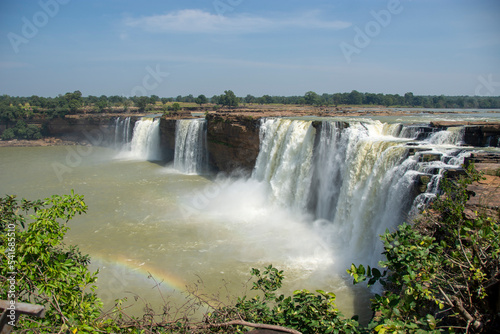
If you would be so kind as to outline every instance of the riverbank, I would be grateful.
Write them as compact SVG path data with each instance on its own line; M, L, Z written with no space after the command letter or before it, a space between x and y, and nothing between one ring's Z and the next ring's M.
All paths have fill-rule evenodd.
M76 145L79 143L72 140L64 140L60 138L52 137L41 138L43 139L31 140L20 140L16 139L5 141L0 140L0 147L40 147L53 146L72 145Z

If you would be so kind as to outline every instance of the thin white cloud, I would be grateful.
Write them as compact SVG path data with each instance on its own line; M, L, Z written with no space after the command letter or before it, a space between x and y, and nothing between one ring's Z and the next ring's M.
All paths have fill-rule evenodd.
M344 29L350 27L351 23L337 20L333 21L326 21L319 18L318 12L309 12L297 17L281 18L272 19L261 17L246 15L240 15L232 17L217 15L198 9L186 9L159 15L146 16L137 18L127 18L124 22L126 26L141 29L150 32L163 33L167 32L194 33L243 33L266 32L273 29L278 29L295 27L315 29L328 29L335 30Z

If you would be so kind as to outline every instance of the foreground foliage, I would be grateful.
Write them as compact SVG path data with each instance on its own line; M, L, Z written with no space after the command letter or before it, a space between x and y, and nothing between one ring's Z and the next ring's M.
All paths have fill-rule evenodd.
M17 302L24 302L45 305L47 310L45 318L38 320L22 319L18 325L22 328L37 328L41 331L45 330L49 332L56 327L61 330L73 328L92 329L88 324L95 323L100 315L99 308L101 304L96 295L94 283L97 278L97 273L90 273L87 266L90 262L88 255L82 255L77 247L66 247L63 242L63 238L68 229L67 222L76 215L84 213L87 208L81 196L72 194L68 196L55 196L45 200L17 202L14 196L8 196L0 199L0 214L1 222L0 253L2 265L0 269L0 299L17 299ZM16 284L10 284L13 278ZM8 288L15 285L15 289ZM6 294L10 291L10 297Z
M480 179L480 175L471 168L467 170L467 176L456 180L442 180L443 195L439 196L428 211L412 226L404 224L394 233L387 232L381 237L384 244L386 260L380 263L386 269L383 273L374 268L353 265L348 271L353 277L355 283L367 280L369 285L379 282L385 289L384 294L375 296L371 306L375 314L369 328L380 333L388 332L408 333L439 332L444 331L493 333L499 331L498 295L500 278L500 229L498 217L492 217L480 212L464 214L465 206L468 199L467 185Z
M343 319L335 303L336 294L319 290L314 293L307 290L296 290L291 297L275 293L281 287L284 277L282 272L270 265L262 272L257 269L252 269L252 276L257 280L253 284L252 289L261 292L256 296L251 298L247 296L240 297L234 306L224 307L208 315L207 322L223 322L230 318L240 318L253 323L261 323L277 325L296 330L302 333L358 333L358 323L356 319Z
M438 333L442 332L473 333L499 333L499 311L497 303L500 289L500 229L497 216L487 215L483 212L464 213L468 197L467 186L481 176L470 168L465 178L443 182L443 193L414 225L404 224L396 231L385 233L382 238L386 260L380 263L381 269L353 265L347 271L354 279L354 283L366 282L370 285L380 284L385 292L372 298L373 318L367 327L361 326L355 317L346 320L335 305L335 293L320 291L297 290L290 297L278 293L284 279L284 273L270 265L262 270L252 269L252 297L248 294L224 303L216 296L209 296L190 288L186 303L179 309L173 310L166 306L157 313L146 303L144 317L134 318L126 315L122 304L125 300L117 300L115 308L104 314L101 309L102 303L96 295L94 284L98 275L88 271L89 257L81 254L77 248L67 246L63 242L69 220L88 209L80 195L54 196L43 201L17 201L12 195L0 199L0 299L8 299L11 274L15 271L15 293L17 301L41 304L48 310L44 319L22 317L18 327L33 333L71 332L106 333L188 333L245 332L253 326L285 330L291 333ZM204 314L201 319L195 320L192 316L202 309Z

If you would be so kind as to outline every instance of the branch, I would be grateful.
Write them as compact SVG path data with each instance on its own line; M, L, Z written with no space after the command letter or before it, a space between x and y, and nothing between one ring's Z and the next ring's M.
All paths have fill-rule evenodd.
M214 324L210 324L202 326L204 328L222 327L226 327L236 325L251 327L256 328L266 329L279 331L292 334L302 334L302 333L293 329L288 328L276 325L262 324L252 323L241 320L234 320L229 322Z
M468 323L472 323L473 327L477 329L481 328L483 324L479 321L474 319L470 314L463 306L461 300L454 296L453 295L450 299L440 286L438 286L438 288L445 298L450 306L457 309L465 318L468 322ZM451 299L455 301L455 303L453 303Z

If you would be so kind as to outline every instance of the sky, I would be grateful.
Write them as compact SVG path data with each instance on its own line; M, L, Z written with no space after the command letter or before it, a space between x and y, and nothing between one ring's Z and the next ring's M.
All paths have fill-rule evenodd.
M416 95L469 95L500 96L500 0L176 0L0 0L0 93L15 96L52 96L80 90L84 96L93 95L150 96L169 97L204 94L209 97L232 89L238 96L255 95L303 95L307 92L328 93L357 91L374 93L401 94L412 92Z

